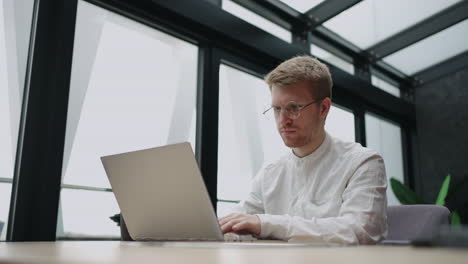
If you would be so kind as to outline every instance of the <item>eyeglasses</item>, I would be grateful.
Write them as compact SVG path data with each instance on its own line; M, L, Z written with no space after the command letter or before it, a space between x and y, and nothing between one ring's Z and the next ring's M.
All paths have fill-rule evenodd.
M325 98L321 98L323 99L315 100L305 105L301 105L293 101L288 102L283 108L276 106L272 106L263 112L263 115L268 116L268 113L271 113L270 109L273 109L273 113L277 119L280 115L281 111L285 112L286 116L291 119L295 119L299 118L301 111L302 110L308 106L322 101Z

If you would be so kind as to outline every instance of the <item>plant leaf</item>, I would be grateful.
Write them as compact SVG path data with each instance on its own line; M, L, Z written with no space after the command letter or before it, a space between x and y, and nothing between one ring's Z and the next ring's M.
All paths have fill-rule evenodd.
M451 177L449 173L444 180L442 184L441 188L437 197L435 204L438 205L444 206L445 204L445 199L447 195L450 183L450 179Z
M461 224L461 218L457 211L452 211L451 216L451 225L454 226L460 226Z
M398 180L394 178L391 178L390 181L391 187L395 195L400 202L400 203L405 205L412 204L422 204L424 203L421 198L420 198L407 186L402 183Z
M451 198L453 196L459 191L463 190L463 188L468 181L468 174L464 176L461 181L457 182L459 183L452 182L451 186L453 187L449 188L449 192L446 198L446 200Z

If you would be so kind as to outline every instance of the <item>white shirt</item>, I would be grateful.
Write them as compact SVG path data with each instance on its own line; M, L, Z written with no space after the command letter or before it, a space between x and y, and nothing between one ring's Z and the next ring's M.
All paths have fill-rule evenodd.
M273 238L285 240L292 242L321 242L351 244L373 244L383 239L387 233L386 210L387 205L386 194L387 184L383 159L379 154L356 143L344 142L327 134L324 141L315 151L307 156L300 158L291 152L278 160L262 169L254 179L252 185L252 189L247 198L236 206L232 211L258 215L261 222L261 238Z

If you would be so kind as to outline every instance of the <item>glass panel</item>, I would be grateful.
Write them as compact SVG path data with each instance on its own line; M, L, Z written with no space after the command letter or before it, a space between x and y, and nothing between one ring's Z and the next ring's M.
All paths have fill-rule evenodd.
M271 102L271 96L267 84L261 79L225 65L221 65L220 69L219 118L218 176L218 198L226 200L243 200L250 190L250 182L264 164L272 161L284 154L289 150L284 144L277 131L274 120L268 120L261 114Z
M77 20L77 27L72 74L63 171L64 183L71 184L110 188L99 158L105 155L191 140L193 150L194 148L196 91L197 69L197 47L168 35L106 11L87 3L80 1Z
M400 97L400 89L397 87L381 79L374 75L371 75L371 80L372 84L378 88L387 92L397 97Z
M195 144L197 65L198 48L186 42L82 1L79 1L77 17L71 81L69 108L68 112L63 167L63 184L111 188L100 160L100 156L164 145L188 140L195 150Z
M232 14L259 28L287 42L292 43L292 33L280 26L245 8L230 0L222 0L222 8Z
M404 183L403 161L402 146L401 129L399 125L390 122L370 114L365 113L366 135L366 142L368 147L380 153L384 159L386 170L387 179L394 178ZM388 181L387 195L388 205L396 205L400 204L393 192Z
M383 0L364 0L324 23L324 26L335 32L356 45L362 49L366 49L375 44L437 13L459 1L460 0L446 0L442 1L438 0L395 0L391 1Z
M27 60L31 27L32 16L34 1L0 0L0 124L2 124L0 131L0 180L4 182L0 184L0 240L5 240L11 195L11 184L7 183L13 179L14 168L22 103Z
M329 52L313 44L311 44L311 51L312 55L320 59L337 67L351 74L354 74L354 65Z
M442 31L413 44L395 53L384 58L383 60L408 75L412 75L429 67L464 52L468 50L468 19L465 20L454 25Z
M10 199L11 195L11 190L12 184L10 183L0 183L0 241L2 241L6 240L7 225L9 214Z
M331 136L336 137L344 141L351 142L355 142L355 130L354 115L352 112L337 105L333 104L327 117L325 125L325 129Z
M95 237L116 238L120 238L120 227L108 217L110 217L120 212L118 205L112 192L107 192L93 191L69 189L63 188L61 192L61 205L60 207L62 220L59 218L57 237Z
M325 0L281 0L279 1L283 2L288 5L300 12L303 13L318 5L319 4Z
M217 214L218 218L228 215L228 214L232 212L230 210L238 203L222 202L217 202Z

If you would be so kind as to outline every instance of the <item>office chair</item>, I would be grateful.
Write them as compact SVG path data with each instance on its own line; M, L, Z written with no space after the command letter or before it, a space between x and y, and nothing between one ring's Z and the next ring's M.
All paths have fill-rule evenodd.
M450 212L445 206L429 205L401 205L399 206L389 206L387 211L388 233L386 241L393 240L393 241L402 240L411 241L417 239L430 239L439 233L441 227L450 223Z

